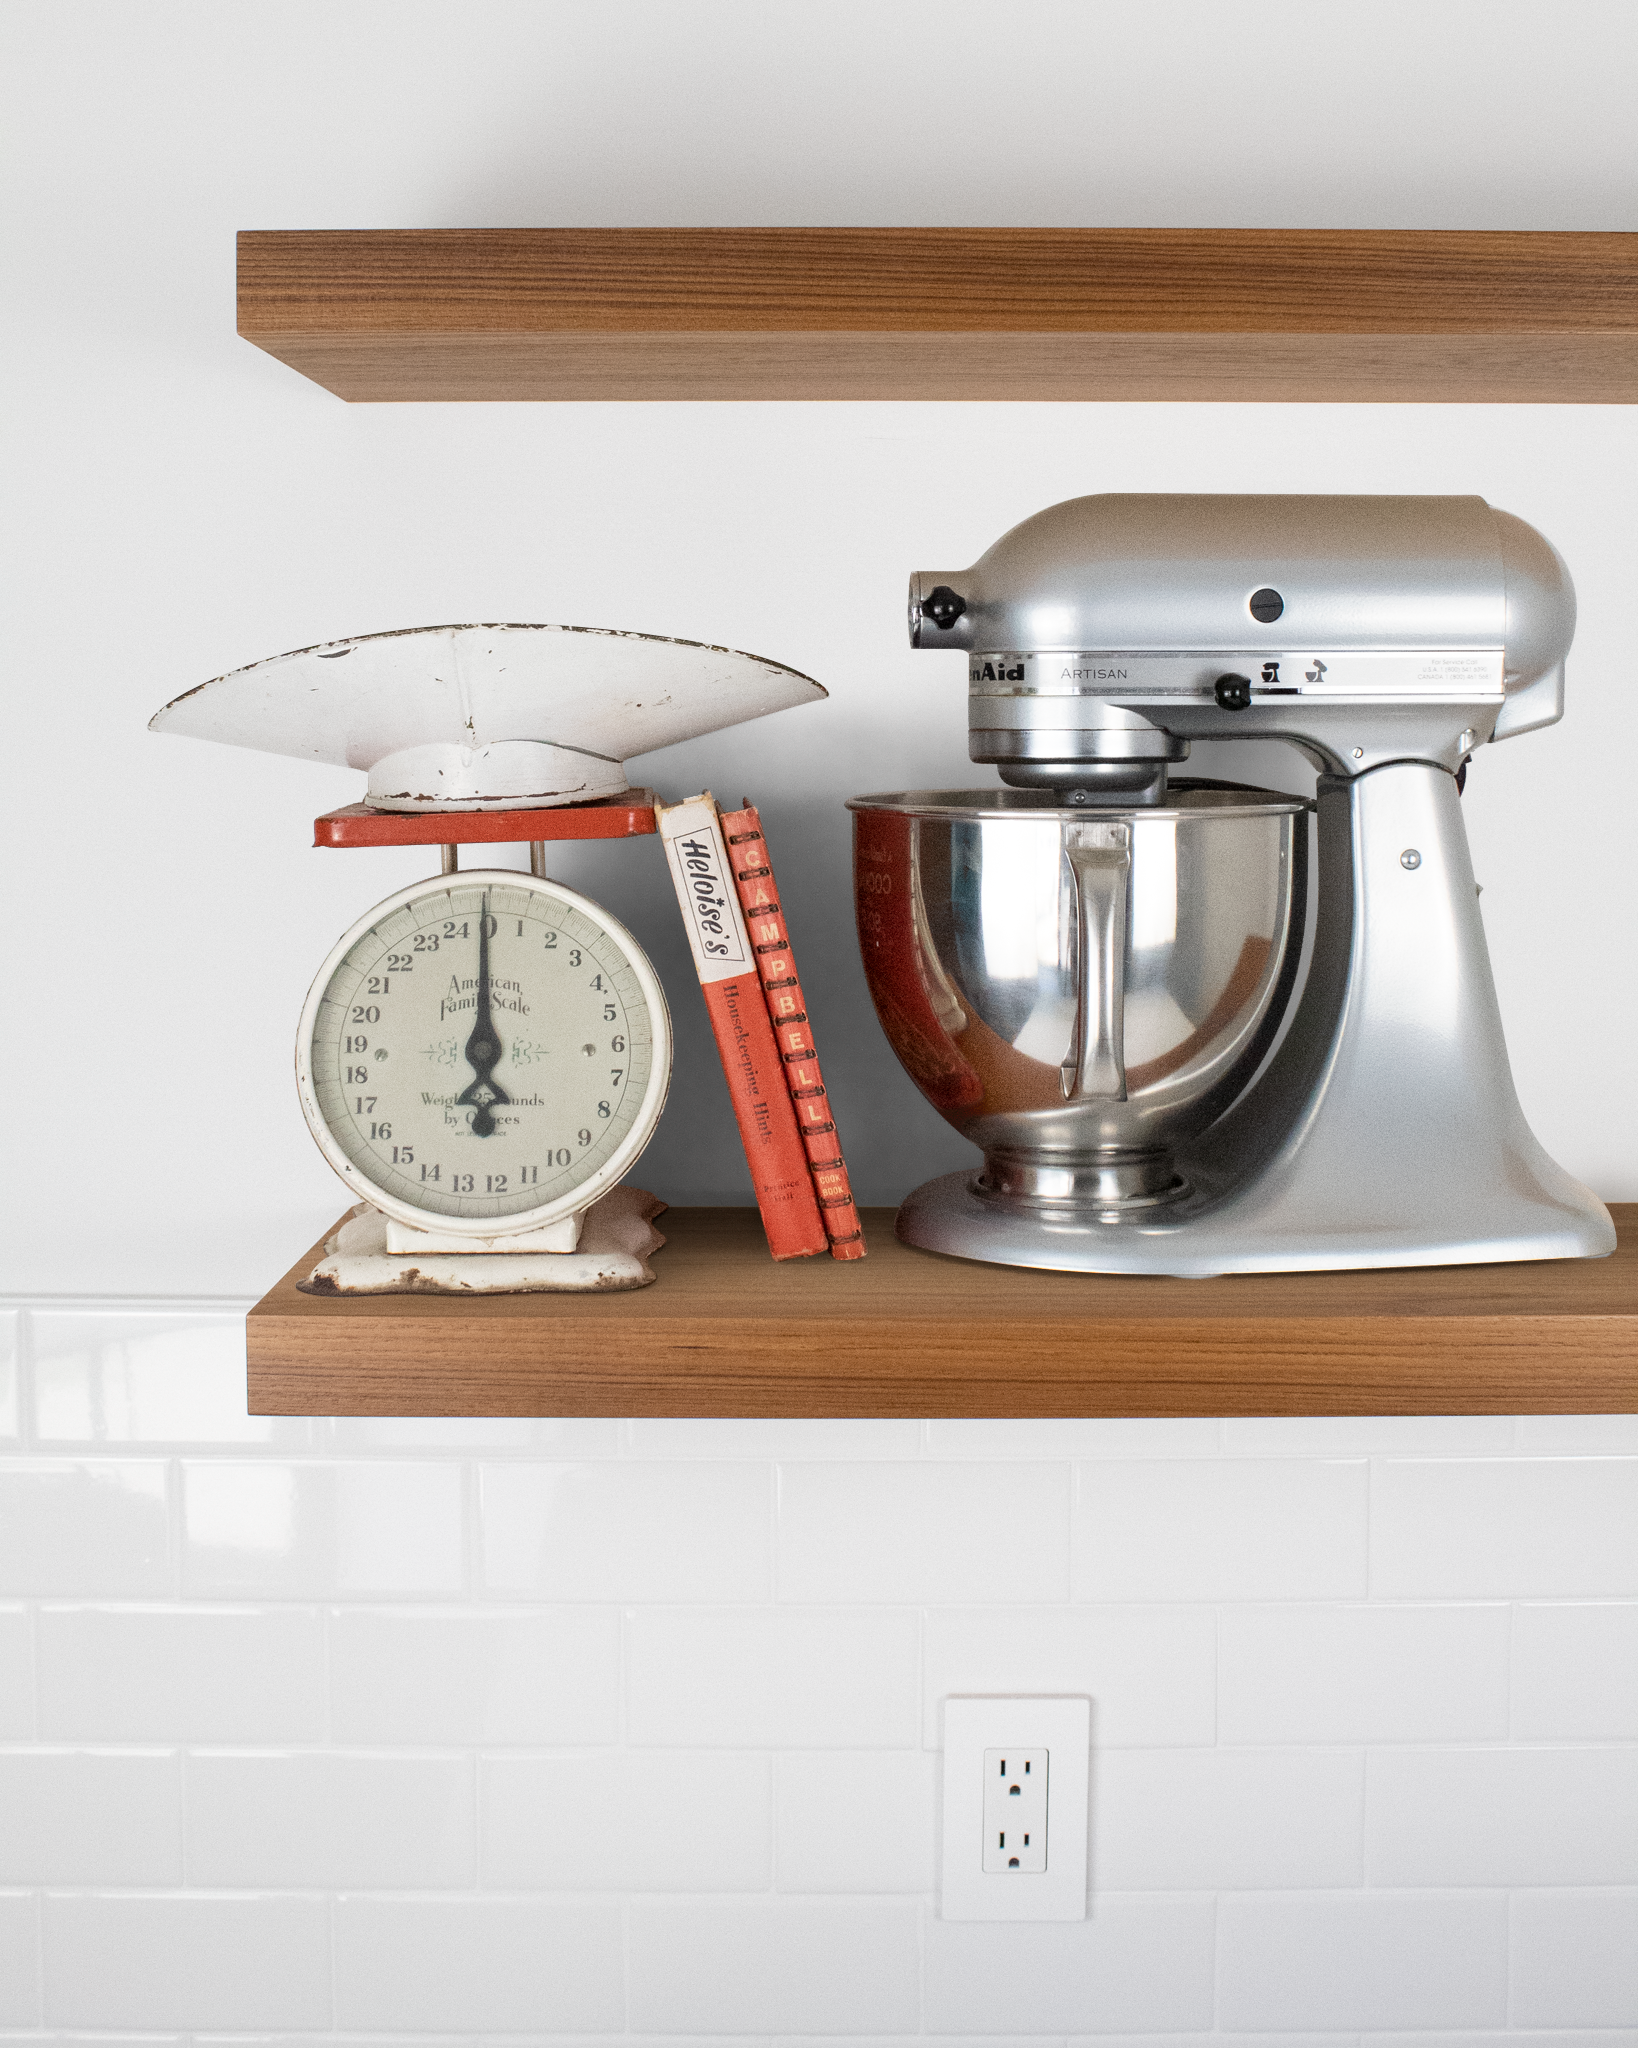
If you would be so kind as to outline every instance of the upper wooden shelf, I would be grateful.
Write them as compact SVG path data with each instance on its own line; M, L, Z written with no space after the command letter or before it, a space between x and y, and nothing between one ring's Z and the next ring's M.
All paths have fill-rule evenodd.
M659 1220L668 1242L654 1257L655 1284L638 1292L576 1295L309 1297L295 1287L321 1255L315 1246L248 1316L249 1410L268 1414L807 1417L1015 1417L1626 1412L1638 1409L1638 1204L1615 1208L1620 1247L1609 1260L1187 1280L1067 1275L976 1264L911 1250L893 1238L891 1210L866 1211L868 1258L845 1265L826 1258L773 1264L754 1208L671 1209Z
M346 400L1006 399L1202 399L1631 402L1638 399L1638 233L824 228L244 232L239 235L238 332Z

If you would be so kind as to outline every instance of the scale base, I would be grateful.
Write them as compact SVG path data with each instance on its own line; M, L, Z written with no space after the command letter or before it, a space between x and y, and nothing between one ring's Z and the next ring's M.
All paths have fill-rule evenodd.
M360 1204L325 1243L325 1257L299 1285L301 1291L314 1295L355 1296L394 1293L452 1294L621 1291L650 1285L655 1277L647 1261L666 1241L652 1221L667 1205L642 1189L620 1185L591 1205L580 1218L579 1246L574 1251L395 1251L389 1248L389 1220L370 1204Z

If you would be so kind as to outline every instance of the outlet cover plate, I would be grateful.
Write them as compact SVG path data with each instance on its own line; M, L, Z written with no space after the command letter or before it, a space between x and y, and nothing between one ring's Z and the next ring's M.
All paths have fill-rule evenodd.
M1090 1703L1086 1697L1060 1696L950 1696L944 1703L941 1917L951 1920L1065 1921L1085 1919L1087 1913ZM1011 1749L1049 1753L1046 1869L985 1871L986 1753Z

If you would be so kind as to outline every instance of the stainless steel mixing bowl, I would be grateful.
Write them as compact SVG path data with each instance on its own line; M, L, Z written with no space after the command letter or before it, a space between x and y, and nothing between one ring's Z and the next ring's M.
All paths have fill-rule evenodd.
M1295 982L1306 906L1307 807L1300 799L1227 785L1177 783L1163 808L1072 807L1055 790L917 791L854 798L856 909L862 954L877 1013L896 1054L929 1101L986 1155L977 1190L1000 1201L1088 1206L1110 1216L1151 1209L1188 1191L1172 1149L1204 1130L1240 1094L1274 1038Z

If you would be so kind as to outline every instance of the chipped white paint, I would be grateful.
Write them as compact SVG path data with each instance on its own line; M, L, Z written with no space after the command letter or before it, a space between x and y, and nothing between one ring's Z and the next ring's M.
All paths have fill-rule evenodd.
M167 704L150 720L150 729L369 770L368 803L395 812L547 806L611 796L628 787L627 759L700 735L827 696L821 685L781 664L716 646L611 629L529 624L471 624L406 629L319 645L270 658L209 681Z
M369 1204L359 1205L325 1244L325 1256L303 1285L305 1291L342 1294L403 1292L472 1293L622 1290L649 1285L655 1277L646 1260L666 1242L651 1220L667 1206L642 1189L621 1185L598 1200L582 1215L578 1249L572 1251L504 1252L395 1252L389 1249L386 1216Z

